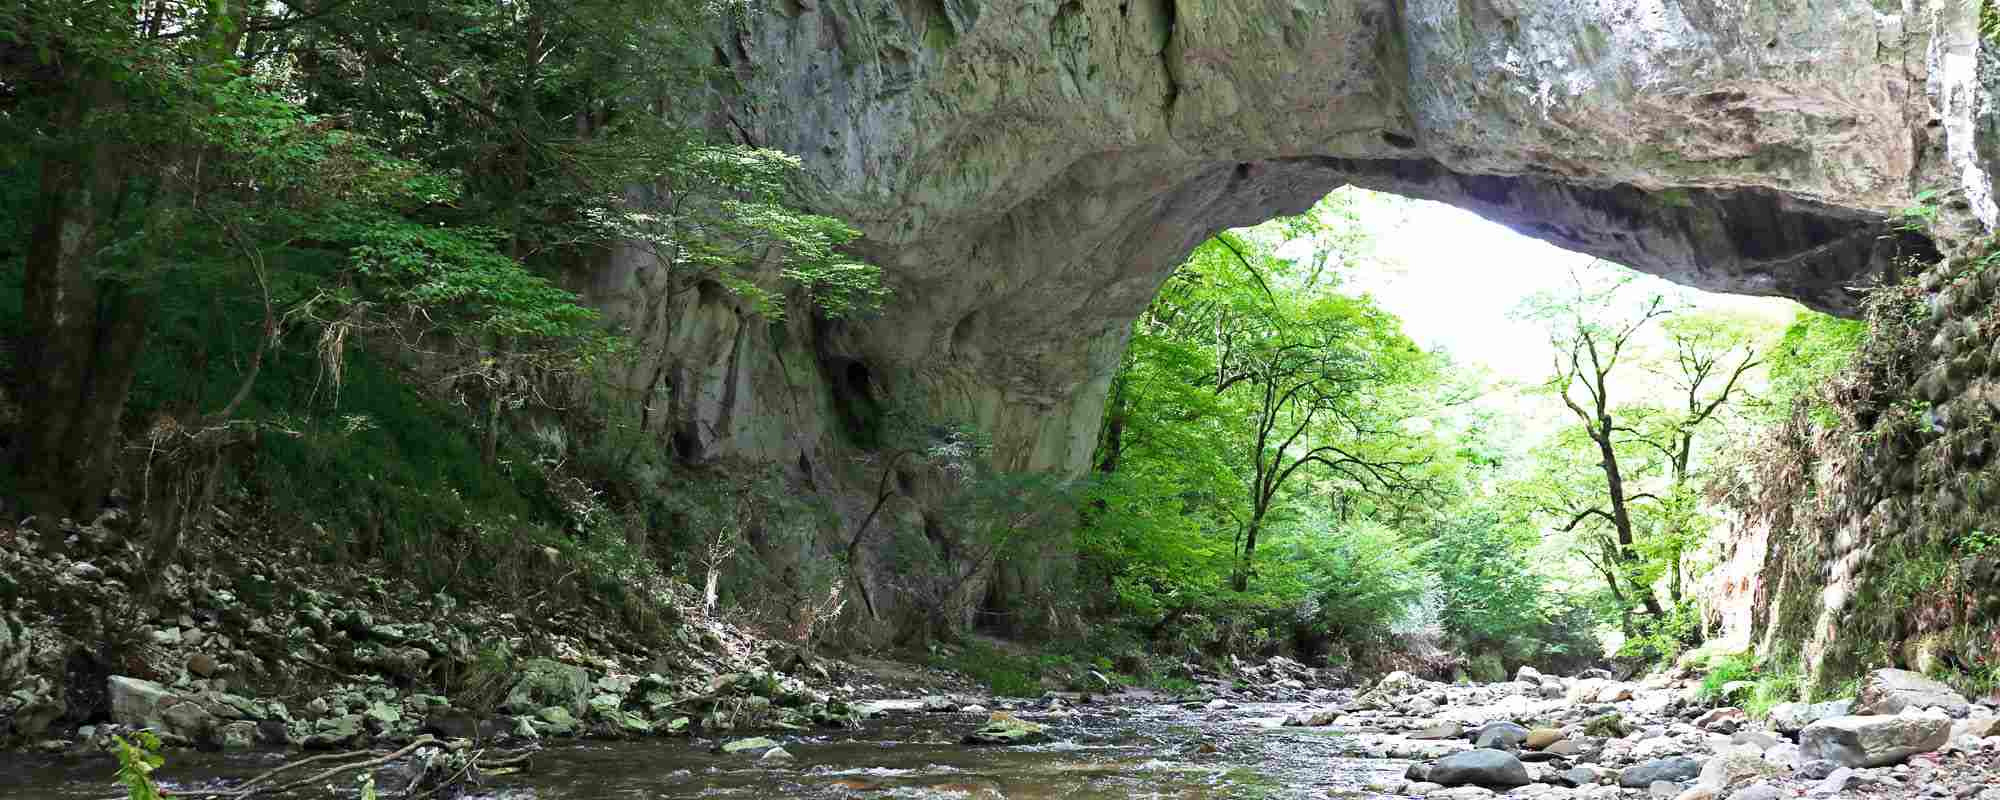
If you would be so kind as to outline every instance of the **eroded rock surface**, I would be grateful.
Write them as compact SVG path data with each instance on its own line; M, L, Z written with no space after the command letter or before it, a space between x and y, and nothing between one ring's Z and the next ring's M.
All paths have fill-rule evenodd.
M1087 465L1129 324L1191 247L1216 230L1301 210L1333 188L1351 184L1456 204L1551 242L1709 289L1794 297L1818 309L1853 311L1858 290L1896 272L1898 258L1934 253L1930 238L1898 231L1889 219L1924 189L1954 190L1941 229L1950 240L1994 222L1986 162L1996 124L1989 88L1981 79L1975 7L1955 0L1730 5L1673 0L1645 5L1438 0L1217 0L1036 0L1002 7L976 0L786 2L760 7L719 40L713 56L738 75L745 91L718 103L717 125L741 139L802 156L817 208L854 220L897 295L880 317L818 327L800 318L773 329L718 292L687 298L672 340L644 344L671 354L670 369L635 371L635 390L671 386L667 429L676 450L693 461L740 456L784 465L821 488L857 480L843 473L872 418L892 403L980 428L1004 469L1078 472ZM628 252L592 279L586 295L628 323L643 305L629 297L646 260ZM972 582L966 591L1000 600L1036 589L1036 558L1022 558ZM927 513L920 488L890 507L884 524L923 527ZM879 574L865 547L857 572Z

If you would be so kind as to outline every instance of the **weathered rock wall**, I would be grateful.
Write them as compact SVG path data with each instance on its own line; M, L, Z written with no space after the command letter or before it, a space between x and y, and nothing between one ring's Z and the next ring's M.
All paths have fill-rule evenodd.
M1781 660L1797 657L1815 681L1828 686L1870 667L1893 664L1928 672L1940 666L1974 673L2000 665L2000 535L2000 494L2000 349L1994 348L1999 323L2000 261L1984 243L1936 265L1915 280L1883 291L1869 317L1872 334L1851 368L1836 379L1826 396L1800 406L1791 422L1771 432L1751 461L1756 470L1723 487L1731 514L1723 565L1711 575L1706 598L1727 639Z
M1987 229L1996 219L1987 169L1996 139L1991 73L1977 68L1976 8L1956 0L1770 0L1756 3L1466 0L783 0L759 5L718 39L714 55L746 87L718 112L736 137L803 157L815 205L864 229L866 255L883 265L897 296L878 318L837 326L755 324L722 297L701 300L700 323L676 343L674 427L686 453L777 461L852 487L855 411L900 402L986 430L1007 468L1078 472L1087 465L1129 324L1189 249L1216 230L1301 210L1333 188L1353 184L1458 204L1536 237L1705 288L1790 297L1831 312L1854 312L1858 289L1895 272L1899 257L1932 254L1931 238L1895 231L1885 220L1926 188L1956 189L1942 234L1947 243ZM641 265L625 260L597 280L592 293L614 307ZM1032 585L1035 576L1002 576L1001 586Z

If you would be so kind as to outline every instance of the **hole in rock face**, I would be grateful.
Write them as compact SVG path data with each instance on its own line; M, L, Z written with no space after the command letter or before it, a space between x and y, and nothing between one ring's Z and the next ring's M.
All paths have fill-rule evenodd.
M1409 136L1391 131L1385 131L1381 133L1382 140L1388 145L1401 149L1411 149L1417 146L1416 140Z
M952 334L952 352L955 356L966 357L976 355L975 338L979 328L979 312L976 311L965 316L954 326Z
M698 305L713 305L725 303L730 295L729 290L720 283L712 280L703 280L696 285L697 296Z
M869 368L859 360L841 357L831 357L825 363L833 401L846 432L855 444L865 447L876 447L880 443L883 412L881 401L876 396L875 380Z

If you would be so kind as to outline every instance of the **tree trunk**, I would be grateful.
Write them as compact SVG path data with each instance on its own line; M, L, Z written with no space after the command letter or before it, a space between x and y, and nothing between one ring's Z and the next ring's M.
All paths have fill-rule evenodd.
M1600 449L1601 465L1605 475L1617 540L1616 557L1620 567L1629 567L1635 559L1632 550L1635 540L1620 469L1611 438L1612 420L1607 416L1598 419L1598 428L1590 433ZM1665 615L1652 588L1634 581L1632 587L1649 615L1657 619Z
M1248 590L1251 567L1261 522L1262 512L1260 511L1254 515L1247 528L1244 541L1244 548L1238 565L1232 577L1232 589L1240 593Z
M115 220L124 185L121 156L110 142L85 140L43 163L38 203L25 266L24 303L28 334L22 375L26 376L18 464L20 493L45 531L62 517L81 519L92 515L111 485L118 428L145 337L153 300L145 291L90 274L104 231ZM106 79L83 78L61 119L74 130L93 112L116 106L117 91Z

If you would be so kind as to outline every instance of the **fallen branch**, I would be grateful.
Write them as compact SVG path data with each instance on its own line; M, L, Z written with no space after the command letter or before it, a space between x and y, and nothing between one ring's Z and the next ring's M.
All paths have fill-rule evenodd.
M427 733L400 749L365 760L343 764L285 784L265 787L257 785L277 775L314 763L375 755L376 751L355 751L338 754L324 754L286 763L267 771L232 789L186 790L164 790L159 793L163 797L190 797L235 798L281 792L319 782L343 773L380 766L398 759L423 746L439 746L439 742ZM126 800L122 797L105 800Z

